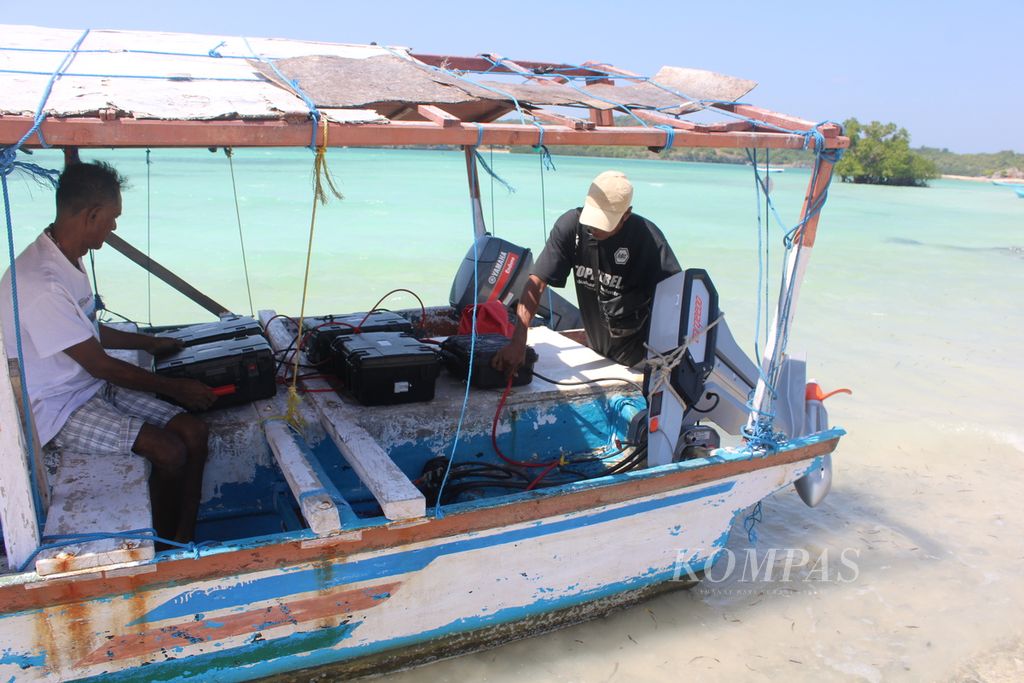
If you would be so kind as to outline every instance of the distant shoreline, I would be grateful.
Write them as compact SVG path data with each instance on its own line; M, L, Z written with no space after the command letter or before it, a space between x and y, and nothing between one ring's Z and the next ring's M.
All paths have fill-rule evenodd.
M972 176L945 174L942 174L941 178L946 179L963 180L968 181L989 183L995 181L1011 184L1019 184L1024 185L1024 179L1008 178L993 178L986 176Z

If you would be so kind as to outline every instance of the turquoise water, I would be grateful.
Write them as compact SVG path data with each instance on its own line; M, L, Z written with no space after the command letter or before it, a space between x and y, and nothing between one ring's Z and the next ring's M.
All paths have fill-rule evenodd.
M1017 530L1024 449L1020 388L1024 382L1024 203L1011 190L982 183L939 180L926 190L833 184L799 300L790 350L807 353L810 373L828 389L848 385L855 393L828 401L832 421L848 429L836 455L834 490L820 507L810 511L787 489L766 501L758 548L856 551L860 578L848 584L727 583L658 598L604 620L395 676L400 681L638 680L676 682L681 668L707 670L715 680L774 679L951 680L964 661L1004 656L1019 662L1024 538ZM316 314L364 309L393 287L413 288L429 303L446 302L452 277L472 240L462 154L432 151L336 150L329 159L346 198L319 211L308 311ZM493 197L493 227L499 235L538 250L547 228L564 209L580 204L590 179L605 168L624 169L636 184L635 208L661 226L683 264L710 271L737 341L752 353L757 305L757 224L752 172L745 167L556 157L557 171L544 173L544 215L536 156L494 154L496 170L519 189L513 196L498 187ZM236 311L248 311L227 159L204 151L153 151L149 192L144 150L95 153L117 165L135 184L125 195L119 235L146 250L147 197L151 207L151 255ZM234 161L255 306L293 313L299 309L311 200L311 155L306 151L239 150ZM96 254L99 288L111 310L159 324L204 320L210 316L155 280L149 305L146 274L107 247ZM23 248L52 218L52 192L15 177L11 186L17 248ZM789 169L773 176L775 198L787 223L796 221L809 172ZM771 226L772 292L777 282L782 230ZM740 553L747 544L740 524L728 543ZM57 167L59 155L40 151L33 159ZM491 218L491 186L483 179L485 213ZM411 307L412 299L397 297L386 306Z
M941 180L926 189L833 184L799 302L791 350L808 352L812 369L834 384L857 384L876 377L879 392L911 390L926 396L939 376L954 377L969 367L972 381L985 380L971 400L986 400L992 390L1021 382L1022 318L1019 298L1024 286L1024 202L1007 189L983 183ZM471 242L472 228L462 152L406 150L340 149L329 154L331 168L345 197L318 209L307 314L364 310L395 286L414 290L429 304L446 302L453 275ZM493 154L496 171L518 189L512 195L483 175L484 212L495 234L540 251L547 228L567 208L579 205L593 175L610 167L623 169L635 183L635 209L661 226L683 265L704 267L713 275L734 336L752 353L757 304L757 218L751 169L737 166L555 156L557 170L542 173L536 155ZM117 233L156 259L235 311L249 310L227 157L203 150L154 150L147 170L145 150L89 151L84 157L109 160L131 179ZM234 165L254 306L296 314L300 307L311 206L312 155L306 150L237 150ZM160 324L205 320L211 316L107 247L96 253L98 288L109 308L133 319ZM52 219L52 192L16 176L10 184L18 250ZM809 178L807 169L772 174L775 201L786 224L795 223ZM774 294L780 264L782 231L773 223L768 245ZM44 150L33 156L38 163L58 167L59 153ZM395 308L415 305L409 296L400 294L383 305ZM903 401L884 405L899 414Z

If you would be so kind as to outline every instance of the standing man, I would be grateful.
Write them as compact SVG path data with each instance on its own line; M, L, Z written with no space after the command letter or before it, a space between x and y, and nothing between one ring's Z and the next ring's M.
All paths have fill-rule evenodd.
M109 356L103 349L141 349L158 357L181 348L176 340L116 330L97 322L93 292L81 259L91 249L99 249L116 226L125 179L112 167L104 163L78 163L67 166L58 180L55 221L15 259L24 368L31 409L41 443L92 455L133 457L133 452L152 463L150 489L155 528L159 536L185 542L193 538L208 444L208 429L205 423L180 408L153 397L152 392L168 396L191 409L209 408L216 398L208 386L194 380L165 378ZM17 358L10 269L0 281L0 315L8 358Z
M569 274L573 274L580 311L589 344L595 351L623 365L632 366L644 359L654 291L660 281L680 271L680 266L660 230L650 221L632 212L633 187L625 175L617 171L606 171L597 176L591 185L583 207L569 210L557 220L527 282L517 310L517 325L512 339L493 359L493 367L511 374L523 363L528 329L538 308L543 290L548 286L564 287Z

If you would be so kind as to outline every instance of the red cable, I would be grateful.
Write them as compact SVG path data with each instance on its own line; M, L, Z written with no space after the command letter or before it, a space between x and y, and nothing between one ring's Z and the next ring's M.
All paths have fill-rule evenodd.
M509 377L508 381L497 407L492 424L492 445L497 455L507 463L514 466L531 468L544 467L551 468L559 463L561 459L557 459L550 463L546 462L530 462L514 460L504 455L500 449L497 442L496 433L498 422L506 400L510 392L512 384L513 377ZM539 476L530 486L540 480Z
M539 482L559 464L559 459L553 462L545 469L527 486L525 490L528 491L532 490Z

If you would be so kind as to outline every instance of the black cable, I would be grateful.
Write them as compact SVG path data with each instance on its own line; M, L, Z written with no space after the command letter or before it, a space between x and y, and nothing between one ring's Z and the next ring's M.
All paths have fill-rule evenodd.
M714 397L715 400L713 405L706 409L700 409L696 407L696 404L690 407L689 409L699 413L706 414L710 413L718 407L720 400L720 395L716 393L712 392L707 392L704 398L709 398Z
M567 386L574 386L591 384L595 384L603 382L619 382L627 384L634 388L638 392L643 394L643 390L641 386L635 382L631 380L623 378L600 378L588 380L573 381L565 380L557 381L544 376L534 371L533 376L551 384Z

